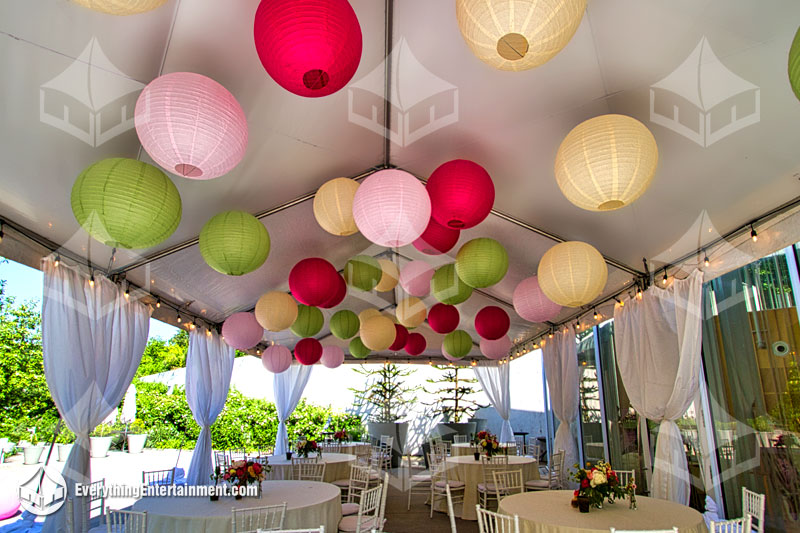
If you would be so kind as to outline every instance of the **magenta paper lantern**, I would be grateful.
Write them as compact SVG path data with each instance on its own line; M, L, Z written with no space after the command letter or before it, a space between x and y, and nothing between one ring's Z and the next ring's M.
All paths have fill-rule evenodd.
M428 323L432 330L441 334L446 334L455 330L458 326L460 322L460 315L458 310L455 306L438 303L431 307L427 317Z
M521 281L516 287L513 293L512 299L514 307L518 315L527 321L534 322L545 322L550 321L557 317L562 308L557 304L553 302L545 296L539 285L537 276L532 276Z
M389 348L390 351L396 352L401 350L405 347L408 340L409 333L406 327L399 324L395 324L395 328L396 332L395 339L391 346Z
M351 79L357 70L362 54L362 33L356 14L347 0L262 0L255 15L254 36L257 53L265 69L275 82L292 93L306 97L320 97L332 94L344 87Z
M256 346L262 339L264 330L256 319L254 314L249 312L241 312L233 314L226 319L222 327L222 334L226 343L230 346L238 350L247 350Z
M274 345L266 348L261 357L263 367L273 373L278 374L284 372L291 366L292 360L292 355L289 349L280 345Z
M299 340L295 346L294 352L296 360L304 365L313 365L320 361L323 350L322 346L317 339L309 337Z
M489 340L496 340L503 336L508 332L510 325L510 319L506 311L496 306L486 306L478 312L475 317L474 324L476 332L483 338Z
M353 214L356 225L361 233L370 241L381 246L398 247L410 244L422 234L426 227L431 214L431 203L425 188L417 178L405 171L394 169L386 169L374 173L365 179L358 188L353 200Z
M480 349L482 354L489 359L498 360L507 356L509 351L512 347L512 341L505 335L496 340L490 340L481 338L480 343Z
M425 338L422 334L418 333L410 333L407 340L406 344L404 348L407 353L412 356L417 356L423 353L427 347L427 343Z
M135 107L135 127L142 146L154 161L167 170L183 177L205 180L222 176L234 168L244 156L248 142L248 130L246 117L241 107L233 95L217 82L203 75L187 72L176 72L163 75L150 82L140 94Z
M330 345L323 347L320 361L324 367L333 369L342 365L344 361L345 357L343 349L337 346Z
M337 281L337 287L336 291L329 300L319 305L318 307L329 309L334 307L338 305L343 301L346 296L347 292L347 285L342 276L337 273L336 275Z
M459 230L446 227L440 224L432 217L431 217L425 230L421 236L413 242L413 246L422 253L429 255L439 255L447 252L452 249L457 242L460 236Z
M435 272L434 268L424 261L416 260L408 263L400 270L399 282L403 289L410 295L422 298L429 294L431 280Z
M442 164L434 171L427 182L426 188L430 197L433 217L438 223L449 228L460 229L474 227L486 218L493 206L495 195L494 185L487 171L477 164L471 161L459 159Z
M288 278L289 288L295 299L303 304L316 307L333 299L340 289L338 280L340 276L333 265L321 258L314 257L301 260L291 270Z

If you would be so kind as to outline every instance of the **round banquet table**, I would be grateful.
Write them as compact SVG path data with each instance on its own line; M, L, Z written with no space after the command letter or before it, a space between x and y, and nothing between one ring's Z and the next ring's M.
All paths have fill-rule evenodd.
M350 475L350 467L356 459L355 455L343 453L323 453L319 461L326 464L323 481L329 483L339 479L349 479ZM288 480L292 478L291 472L292 464L291 460L287 460L284 454L280 456L269 456L268 460L271 470L267 475L267 479L272 480ZM310 453L309 458L315 455Z
M706 533L707 529L702 515L690 507L666 500L637 496L638 510L630 510L628 500L620 501L614 504L605 504L603 509L592 508L589 513L580 513L578 509L570 507L573 491L561 490L557 491L536 491L508 496L502 499L499 505L499 513L507 515L519 515L521 533L582 533L601 532L606 533L613 527L622 530L637 530L670 529L676 525L681 533Z
M232 508L242 509L287 503L284 527L288 529L315 528L324 524L326 531L337 531L341 516L340 489L333 484L307 481L263 481L261 498L245 497L237 501L232 497L222 497L214 503L207 498L187 498L153 497L142 498L134 503L133 511L147 511L147 533L162 533L231 532Z
M472 455L466 456L452 456L445 459L448 470L448 479L461 481L465 482L465 491L463 509L453 509L463 520L477 521L475 506L478 502L477 485L483 482L483 473L480 461L475 461ZM508 470L522 469L523 481L539 479L538 462L531 457L509 456ZM436 510L446 512L446 506L437 502Z
M469 443L453 443L450 448L452 456L462 456L467 455L471 456L474 454L473 445ZM502 448L509 446L505 443L501 443L500 446Z
M370 443L360 442L345 442L340 444L342 453L346 453L350 454L359 455L359 453L365 455L371 455L372 447Z

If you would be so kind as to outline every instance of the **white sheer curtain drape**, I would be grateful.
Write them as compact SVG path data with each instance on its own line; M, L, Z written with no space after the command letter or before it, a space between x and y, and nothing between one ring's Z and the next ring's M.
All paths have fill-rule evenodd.
M573 326L569 325L566 332L560 331L554 333L553 338L546 341L543 347L543 359L553 413L560 422L554 440L553 451L565 450L565 465L570 468L578 462L579 456L576 437L577 433L576 423L578 415L579 399L579 372L577 360L577 345Z
M212 471L212 445L210 427L215 421L225 404L229 389L235 354L234 349L226 344L217 333L207 334L195 329L190 335L186 364L186 373L185 384L187 401L194 417L201 429L190 463L187 479L188 485L208 485Z
M42 339L45 377L53 400L66 424L77 436L63 471L69 495L76 495L75 485L88 483L91 478L89 454L89 435L120 403L137 370L147 341L149 329L150 308L136 301L135 296L125 297L120 287L103 276L95 274L93 287L85 274L62 263L57 267L49 257L42 261L43 274ZM61 530L65 524L64 507L48 517L44 527L45 532ZM81 524L85 501L76 498L74 509L74 524Z
M510 373L509 364L492 366L479 366L474 368L475 374L482 388L487 395L492 405L503 420L501 431L499 437L500 442L514 442L513 430L509 420L511 411L510 400Z
M288 370L274 375L274 391L276 407L279 421L274 454L279 455L291 450L288 446L288 434L285 421L289 418L302 397L305 388L308 382L313 366L297 364L292 364Z
M633 408L641 415L660 423L657 439L651 493L655 497L688 504L690 491L688 467L680 431L674 421L683 415L697 394L701 367L702 290L703 274L696 270L686 280L675 280L671 287L664 289L654 286L644 292L641 300L633 298L623 307L617 306L614 313L615 323L614 333L617 359L621 377Z

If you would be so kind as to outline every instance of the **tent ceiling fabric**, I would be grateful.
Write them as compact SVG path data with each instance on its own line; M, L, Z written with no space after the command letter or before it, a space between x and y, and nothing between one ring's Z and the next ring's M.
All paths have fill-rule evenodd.
M786 77L786 59L800 13L800 3L784 0L766 4L742 0L707 0L694 2L606 0L591 2L575 37L560 54L541 67L519 73L494 70L474 57L458 32L454 1L405 0L394 3L391 101L394 130L389 163L423 178L449 159L466 158L480 163L494 177L497 210L567 239L586 241L605 254L641 271L641 258L652 258L654 268L708 241L708 235L722 234L797 195L796 124L800 123L800 108ZM251 141L244 159L230 174L204 183L171 176L183 199L183 218L175 234L154 249L116 252L115 268L197 236L206 220L220 211L235 209L258 213L313 191L333 177L356 175L385 163L382 90L386 36L384 2L372 0L351 0L363 31L363 57L349 87L325 98L305 99L283 90L264 72L253 45L252 24L258 1L220 2L173 0L145 15L117 17L97 13L65 0L7 0L0 4L0 51L4 72L0 98L4 102L0 154L0 214L101 266L108 263L112 250L90 239L73 218L68 197L75 178L88 164L107 157L137 157L152 164L132 128L133 106L142 87L163 72L192 71L214 78L236 96L247 116ZM272 237L272 252L263 267L242 277L225 277L204 264L196 245L130 271L128 279L177 302L213 323L234 312L253 308L258 297L267 290L286 290L289 270L301 258L320 254L340 269L351 255L385 253L360 235L333 237L316 225L310 200L262 219ZM553 159L563 137L580 121L605 113L628 114L647 124L657 140L661 159L651 188L631 206L612 212L596 213L575 208L559 191L553 173ZM676 86L673 74L689 56L728 69L760 92L760 120L711 143L699 143L651 119L651 86ZM510 301L515 284L531 274L553 241L493 215L464 233L448 256L426 257L407 245L394 260L423 259L436 266L453 260L460 245L474 237L492 237L505 245L511 264L506 279L460 306L462 325L479 342L471 321L481 307ZM366 294L352 290L339 308L390 307L404 295L398 286L394 293ZM508 306L499 304L510 313L512 339L543 331L548 326L526 323ZM428 120L430 107L445 110L433 128L415 136L398 128L398 119L408 120L410 130ZM606 296L630 282L632 275L610 266ZM654 110L670 116L673 103L689 110L697 95L668 99ZM441 337L423 325L420 329L429 340L425 356L440 357ZM710 115L714 123L731 116L724 100ZM286 332L264 337L293 346L295 338ZM82 134L95 119L103 131ZM745 99L736 100L741 116L749 111ZM324 341L347 345L331 336Z

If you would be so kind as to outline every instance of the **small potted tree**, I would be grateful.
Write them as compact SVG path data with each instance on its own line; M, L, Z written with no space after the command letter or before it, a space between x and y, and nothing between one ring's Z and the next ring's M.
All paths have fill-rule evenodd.
M36 434L36 427L28 428L31 438L29 442L19 443L23 451L23 461L25 465L29 465L38 464L44 449L43 445L39 443Z
M427 382L435 387L431 390L425 389L426 393L431 394L438 398L436 402L427 405L434 407L434 414L442 416L442 422L438 424L435 431L446 440L451 440L453 435L462 435L473 437L477 432L476 423L467 421L480 409L486 407L471 399L479 391L473 386L479 381L474 378L468 378L459 374L461 369L457 367L436 367L444 373L438 379L428 379Z
M113 427L107 424L100 424L95 428L90 437L90 454L92 458L102 458L107 457L109 449L111 445L113 436Z
M145 430L143 422L139 419L135 419L129 426L127 434L127 445L128 453L135 454L142 453L144 447L148 436Z
M60 432L56 439L57 451L57 461L62 462L66 461L71 451L76 435L63 423L62 423Z

